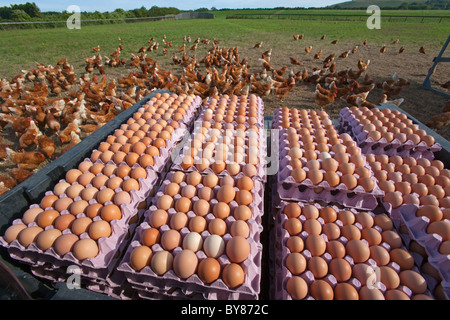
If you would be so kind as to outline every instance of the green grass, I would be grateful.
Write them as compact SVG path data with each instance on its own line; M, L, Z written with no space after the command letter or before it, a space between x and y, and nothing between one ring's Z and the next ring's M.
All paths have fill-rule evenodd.
M122 55L128 60L131 52L137 52L141 46L148 46L147 40L153 36L160 42L160 49L163 45L162 40L164 33L174 45L164 57L161 50L147 54L153 58L169 61L171 56L183 42L183 36L189 34L194 38L218 39L226 47L235 46L242 47L244 54L254 43L264 40L276 49L281 49L292 42L292 33L305 33L305 38L301 44L306 46L310 40L318 40L323 34L327 34L328 38L361 43L365 38L374 43L383 44L398 38L405 44L413 46L425 44L431 48L440 48L447 38L449 27L449 23L383 22L380 30L370 30L366 28L366 21L327 21L313 20L225 19L230 12L218 11L214 20L191 20L163 21L82 26L80 30L70 30L64 27L49 29L33 29L0 31L2 42L0 49L0 77L10 78L20 73L22 69L32 69L36 61L46 64L54 64L64 56L81 71L84 66L84 58L91 57L94 53L91 48L100 44L102 55L108 55L116 49L119 43L118 36L122 37L125 50ZM201 57L206 50L197 50L197 56ZM425 14L437 14L434 10ZM193 52L188 50L187 54L192 56ZM124 74L128 70L120 69ZM326 10L333 13L338 11ZM406 12L419 14L419 12Z

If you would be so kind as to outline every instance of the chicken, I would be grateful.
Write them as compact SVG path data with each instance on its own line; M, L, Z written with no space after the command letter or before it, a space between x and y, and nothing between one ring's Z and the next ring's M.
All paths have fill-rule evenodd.
M346 51L342 53L339 55L339 59L340 58L344 59L348 57L351 51Z
M6 187L4 183L2 182L0 182L0 196L4 194L10 190L10 188Z
M80 125L79 128L80 128L82 132L86 133L88 135L94 132L104 124L97 124L99 125L93 124L86 124L84 125Z
M357 63L358 69L364 72L366 70L370 63L370 59L365 63L361 60L363 59L359 59Z
M4 144L0 144L0 160L4 160L8 155L7 156L6 148L12 147L10 145Z
M352 54L356 54L357 50L358 50L359 46L355 46L351 51Z
M47 110L46 115L45 121L47 127L56 132L59 132L61 126L60 124L49 110Z
M315 90L320 92L321 94L326 95L331 97L335 95L335 89L337 88L334 88L330 90L324 88L319 84L321 83L317 83Z
M420 53L425 54L426 54L426 51L424 46L421 46L419 50Z
M8 168L7 171L17 182L18 183L20 183L24 181L30 177L34 174L34 171L18 168Z
M444 88L445 89L450 90L450 80L445 83L440 85L440 87Z
M445 126L449 124L450 124L450 112L446 112L444 113L438 114L430 118L426 124L429 127L435 129Z
M403 87L401 86L389 86L385 80L382 85L383 90L384 92L387 96L389 98L393 96L398 95L403 89Z
M256 44L255 44L253 48L261 48L261 47L263 43L263 41L260 42Z
M299 40L300 36L299 34L293 34L294 41L295 40Z
M36 144L38 142L37 138L39 134L42 134L38 127L37 126L35 121L31 119L30 125L24 133L20 136L19 140L19 144L21 148L26 148L31 145Z
M397 107L401 105L400 104L404 102L404 98L401 98L393 100L388 100L388 98L387 94L383 94L379 100L378 102L380 103L393 104L397 106Z
M320 106L323 107L328 105L334 102L336 95L334 94L331 96L326 95L319 92L321 91L317 90L315 92L315 103Z
M61 154L63 154L69 150L74 146L81 142L79 135L72 131L71 133L72 137L69 144L64 147L61 151Z
M366 107L370 109L371 109L377 105L364 99L360 97L357 97L356 100L356 105L361 108L362 107Z
M365 100L366 100L369 93L369 91L365 92L363 92L358 94L348 95L347 98L347 102L352 105L355 106L357 106L357 102L356 104L357 98L361 98Z
M12 177L8 175L2 174L0 174L0 183L3 183L6 187L10 189L14 188L17 184L17 181Z
M295 84L295 78L292 78L288 84L287 86L283 86L276 89L275 88L275 92L279 99L281 100L294 88Z
M300 61L297 59L293 57L290 57L290 62L291 64L300 66L302 65Z
M100 51L100 47L98 44L97 46L92 48L93 51L95 52L99 52Z
M7 121L10 125L11 123L12 128L15 132L17 136L21 136L27 129L30 125L31 121L31 117L18 117L2 113L0 113L0 120L2 120Z
M314 59L316 60L321 58L322 54L322 50L319 51L319 52L314 55Z
M312 46L308 46L310 47L306 47L305 50L306 53L310 53L312 49Z
M372 91L375 87L376 85L373 83L366 85L361 85L355 80L353 83L353 91L356 95L357 94L364 92L368 92Z
M178 52L182 52L185 51L186 47L186 46L184 43L178 50Z
M338 39L334 40L330 43L333 44L337 44L338 43Z
M46 136L47 135L40 134L37 138L38 142L38 146L41 151L49 158L51 158L53 154L54 154L56 149L55 144L52 140L52 139Z
M398 52L400 54L404 52L405 50L404 46L401 46Z
M325 40L326 39L326 35L324 35L319 39L321 40Z
M367 40L364 40L363 43L364 46L367 45Z
M19 168L32 170L35 169L46 159L44 154L38 151L21 152L17 152L9 148L5 148L8 155L8 159L17 164Z

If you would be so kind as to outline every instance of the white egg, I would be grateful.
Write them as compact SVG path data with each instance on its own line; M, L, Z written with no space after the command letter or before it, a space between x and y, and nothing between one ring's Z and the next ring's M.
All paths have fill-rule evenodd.
M194 252L196 252L201 249L203 244L203 240L200 234L196 232L190 232L184 237L183 242L183 249L189 249L193 251Z
M321 152L319 155L319 159L323 160L329 158L331 158L331 155L327 152Z
M225 243L222 237L218 235L214 234L209 236L205 239L203 247L204 249L205 254L209 257L217 258L221 256L224 251L225 247Z

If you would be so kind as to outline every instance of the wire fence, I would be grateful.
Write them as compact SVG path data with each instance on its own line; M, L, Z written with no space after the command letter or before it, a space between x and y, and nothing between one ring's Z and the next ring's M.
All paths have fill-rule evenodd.
M338 21L363 21L368 19L369 15L349 14L310 14L288 13L244 13L240 14L236 14L225 17L228 19L269 19L292 20L315 20ZM393 22L418 22L422 23L427 22L446 23L450 22L450 16L434 15L386 15L382 14L381 17L382 21Z

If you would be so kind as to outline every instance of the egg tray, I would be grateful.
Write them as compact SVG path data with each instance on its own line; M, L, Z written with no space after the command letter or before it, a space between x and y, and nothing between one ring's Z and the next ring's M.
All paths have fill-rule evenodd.
M192 133L190 138L184 143L179 145L180 149L179 155L173 163L171 169L173 171L177 171L190 172L194 171L199 172L203 174L213 173L222 176L231 176L234 178L240 178L245 175L242 171L246 164L245 160L239 163L241 169L239 173L233 176L229 172L227 169L225 169L219 173L216 173L209 167L200 172L196 166L195 167L196 162L201 163L201 160L198 156L194 157L194 165L189 167L185 169L181 166L183 157L184 155L189 153L190 148L191 144L194 139L195 133ZM254 178L264 181L267 181L267 176L266 172L267 168L267 160L266 158L267 152L266 135L263 129L258 132L259 148L258 163L256 166L257 172ZM248 150L248 146L245 144L244 149L245 156L247 156ZM232 151L228 151L228 157L232 159L233 157ZM232 161L228 160L224 160L225 164L228 164ZM248 138L246 135L245 141L248 142ZM219 131L224 132L224 130L222 129Z
M256 126L259 128L264 128L264 103L261 97L257 96L257 121ZM206 111L209 107L211 102L212 97L209 97L206 102L206 104L202 107L198 117L196 121L204 121L204 116ZM249 118L247 114L245 116L246 122L245 120L244 124L247 128L251 125L247 122ZM238 124L236 121L237 114L236 116L235 114L234 119L231 123L235 128ZM212 125L216 122L214 119L210 119L212 120L208 120ZM219 122L223 125L227 124L227 122L223 120ZM226 109L226 111L229 105L229 102L231 102L231 99L228 99ZM239 103L241 98L239 96L237 102L238 103ZM248 107L249 102L247 102L247 108L246 108L248 111L249 105Z
M250 245L250 254L248 258L240 264L244 270L245 274L245 280L243 284L235 289L230 289L220 278L210 284L206 284L195 274L184 280L178 277L173 270L167 271L164 275L160 276L153 272L153 271L148 265L138 272L133 269L129 263L131 251L136 247L141 245L140 239L142 232L151 227L145 222L137 228L135 236L117 270L124 272L126 279L133 285L138 285L149 288L153 292L155 287L157 293L168 292L173 288L180 288L187 296L193 293L201 293L206 301L215 297L220 297L227 300L232 298L234 294L239 293L240 297L253 300L258 299L261 268L262 245L255 238L259 238L259 234L256 236L247 238ZM225 253L217 258L222 268L230 262ZM200 262L208 256L200 249L196 254ZM160 244L155 244L151 248L154 253L164 250ZM179 231L183 237L190 232L186 227ZM178 247L172 251L174 256L183 249ZM232 236L226 233L223 237L226 243ZM159 228L164 232L171 229L166 225ZM209 236L209 232L206 231L201 234L203 239Z
M138 205L143 201L145 201L152 192L158 178L157 174L152 170L147 170L148 175L146 179L140 178L138 180L140 186L140 190L131 190L131 204L121 204L122 218L119 220L114 220L110 222L112 230L111 236L107 238L101 238L97 241L99 246L99 253L96 257L87 259L81 262L70 252L61 257L51 248L43 251L37 247L35 243L31 243L27 248L23 247L16 239L9 244L0 235L0 245L8 249L10 256L15 259L33 266L40 266L45 264L49 264L56 268L66 267L68 265L76 265L80 266L84 276L95 278L104 278L111 272L113 268L120 260L118 253L122 252L127 244L126 239L136 226L131 220L137 217L139 219L144 213L145 209L138 209ZM90 238L86 232L80 235L80 238ZM15 219L12 224L23 223L21 219ZM62 234L71 233L71 230L65 229ZM53 194L53 191L46 191L45 196ZM29 208L39 207L39 204L32 204ZM92 221L101 220L101 217L95 217ZM66 209L60 214L70 214ZM79 217L86 216L83 212L76 216ZM35 221L27 226L38 225ZM93 199L88 202L91 204L97 201ZM52 225L45 228L45 230L55 227ZM73 200L78 200L82 197L77 197ZM64 194L59 196L60 198L67 195ZM54 209L50 207L45 210ZM105 204L113 203L108 201ZM121 191L119 187L116 191Z
M282 126L282 117L281 112L282 108L279 108L275 109L273 114L272 129L285 130L283 129L287 129ZM292 119L290 115L289 117L290 121L290 125L292 125L291 119ZM328 118L326 119L330 119L330 120L332 119Z
M250 231L248 240L251 246L251 251L248 259L241 263L245 272L246 278L244 284L234 290L230 289L219 279L209 285L205 284L195 274L184 281L178 278L172 270L161 276L155 274L150 267L146 267L137 273L129 264L129 255L134 247L140 245L140 237L144 229L150 228L148 221L149 214L157 209L155 205L165 189L168 183L170 183L173 172L170 172L163 182L159 190L153 199L154 204L144 214L144 221L137 229L133 240L118 269L124 272L129 282L135 285L139 285L151 288L155 287L161 289L165 292L169 291L173 287L181 288L187 292L199 292L203 293L205 299L214 299L214 297L220 297L220 299L233 299L234 296L238 295L240 299L257 299L259 292L259 285L261 273L261 264L262 246L260 242L260 235L262 231L261 217L264 213L264 184L255 180L255 186L252 191L253 199L253 203L249 205L252 212L252 218L247 221ZM222 266L230 262L224 253L218 260ZM228 231L231 225L235 220L231 214L225 221ZM153 252L163 250L159 244L156 244L151 248ZM180 230L182 237L191 231L186 227ZM208 222L214 218L213 213L209 213L204 217ZM200 260L206 257L202 250L196 253ZM173 207L167 211L170 217L177 212ZM201 233L203 240L211 234L206 230ZM233 200L230 204L231 213L236 206L237 208L237 203ZM166 231L171 228L167 225L162 225L159 230ZM189 211L187 214L190 219L195 216L194 211ZM229 239L231 236L228 232L223 238ZM212 199L211 204L216 204L218 200ZM201 189L203 185L199 184L197 190ZM154 289L147 289L147 291L154 291ZM185 186L184 181L180 186ZM181 248L177 248L173 250L181 250ZM193 200L198 199L196 195Z
M276 276L275 297L276 300L292 300L292 298L285 288L288 279L293 276L284 263L287 256L290 252L285 244L290 235L283 227L287 217L283 212L284 208L289 202L283 201L278 215L275 239L276 239L276 245L282 248L276 250L278 267ZM310 284L315 280L314 275L308 270L299 275L307 284L309 289ZM339 283L332 274L328 274L321 279L326 281L333 288ZM358 279L352 277L345 283L350 283L358 292L362 285ZM352 208L345 208L341 209L335 205L330 205L337 213L342 210L348 210L356 215L359 211ZM402 291L410 297L412 296L412 291L406 286L400 285L397 289ZM386 265L392 268L398 273L400 272L400 266L394 262L390 262ZM433 297L430 290L430 285L428 277L423 276L427 282L427 289L424 294ZM321 257L329 263L333 257L326 251ZM353 258L346 254L344 258L353 267L354 263ZM377 266L376 262L370 257L365 263L371 266ZM309 234L303 229L299 235L304 241ZM337 240L345 245L348 241L344 236L340 236ZM380 282L378 288L384 294L386 290L385 285ZM384 241L379 244L387 250L390 251L390 246ZM415 264L411 270L418 272L422 277L423 275ZM301 254L307 253L306 260L311 256L310 252L305 248ZM309 293L304 299L307 300L315 300ZM372 227L381 232L382 229L379 226L375 225ZM353 223L362 231L362 226L357 222ZM314 204L319 210L325 207L315 203ZM320 217L316 219L323 225L323 219ZM376 216L373 212L367 211L374 218ZM298 202L296 203L303 208L304 203ZM408 251L402 243L401 249ZM326 235L320 234L327 241ZM367 245L367 240L362 239ZM303 215L303 220L307 219ZM394 227L392 230L395 231Z
M360 209L372 210L376 208L378 204L378 198L384 195L382 191L378 186L371 169L366 163L365 167L370 171L372 180L375 182L375 188L370 192L366 192L363 187L359 185L350 191L343 183L331 188L327 181L323 181L317 185L312 184L311 180L307 178L298 184L291 175L292 167L289 163L291 159L288 155L281 158L280 165L281 170L277 174L277 186L279 197L284 200L299 201L309 202L313 201L336 202L348 207ZM316 192L314 188L323 188L321 192ZM303 169L308 173L308 167ZM359 177L356 173L355 178ZM324 173L326 171L320 170Z
M371 153L376 155L381 154L387 154L388 156L397 155L404 157L410 156L416 159L424 157L430 160L434 160L434 152L440 151L443 147L438 143L434 143L433 145L429 146L423 141L418 144L414 144L410 139L402 143L397 139L392 140L391 142L387 142L385 138L381 138L380 140L376 141L369 137L367 131L363 130L364 126L360 124L359 120L354 116L348 107L345 108L341 109L339 119L341 131L349 133L358 143L364 154L365 153Z
M405 204L393 210L391 214L392 218L398 225L406 225L410 238L420 244L425 250L428 256L428 260L439 272L443 280L450 282L450 255L444 255L439 252L439 247L443 241L442 237L437 234L430 234L426 232L428 226L430 222L429 218L425 216L417 217L416 214L419 206L412 204ZM442 220L450 224L450 220L444 219ZM450 297L450 290L449 292L448 291Z
M429 285L429 289L434 292L436 288L440 283L442 285L446 299L450 301L450 281L446 281L442 276L440 272L436 269L440 277L439 280L425 273L422 274L425 279ZM415 263L420 269L425 261L428 261L435 268L437 267L431 263L429 259L428 253L425 251L426 257L425 257L418 253L414 252L410 252L414 259ZM411 242L414 240L407 229L407 233L399 232L399 234L405 244L406 247L409 247ZM403 226L405 226L402 221L392 218L395 227L398 231Z

